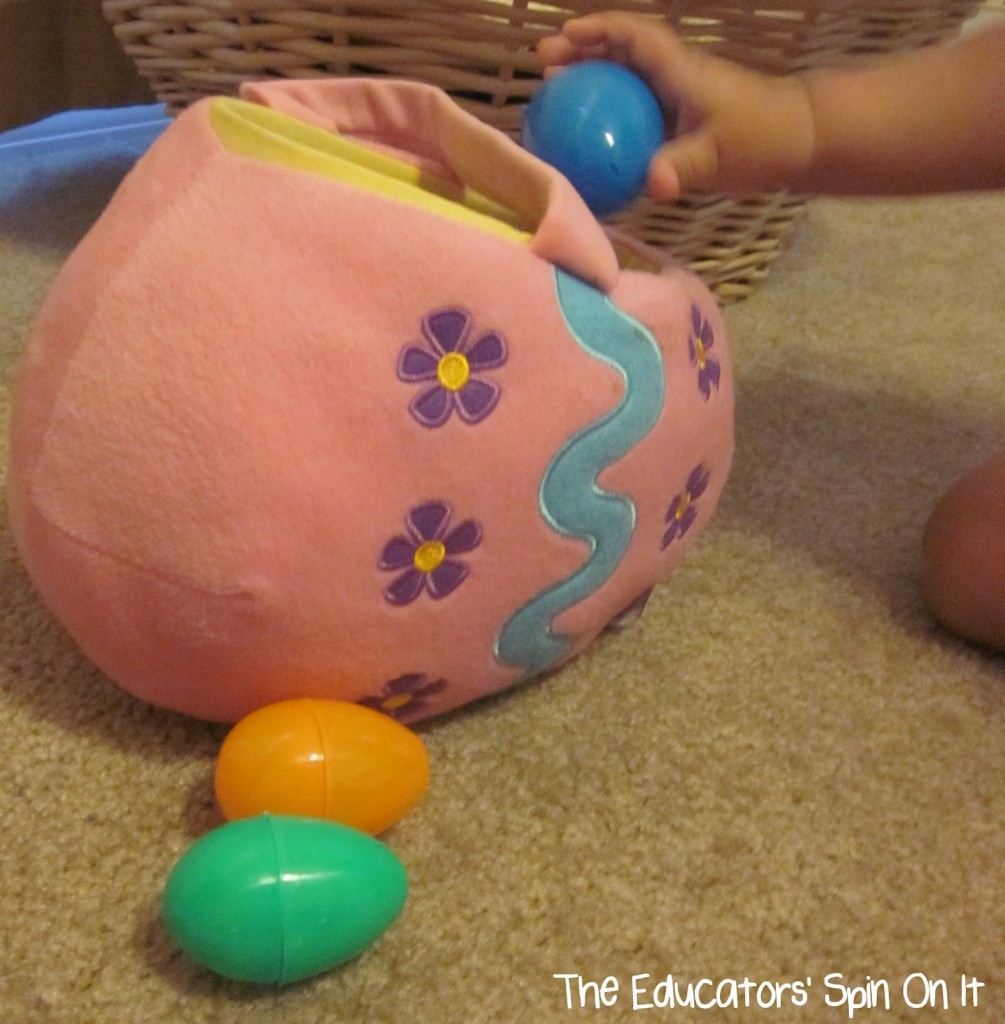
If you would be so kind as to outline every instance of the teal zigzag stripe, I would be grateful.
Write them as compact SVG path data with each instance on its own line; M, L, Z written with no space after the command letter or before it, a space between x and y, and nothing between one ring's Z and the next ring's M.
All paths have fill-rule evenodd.
M494 648L501 663L522 667L526 679L562 661L574 638L552 632L551 624L555 616L590 596L612 575L627 551L635 525L635 506L629 497L602 490L596 482L601 471L631 450L655 425L665 402L665 377L661 353L653 335L596 289L554 267L558 303L570 333L586 352L618 370L625 382L625 392L617 408L575 433L550 461L539 490L540 512L554 531L589 542L589 558L574 574L540 592L514 613L501 630Z

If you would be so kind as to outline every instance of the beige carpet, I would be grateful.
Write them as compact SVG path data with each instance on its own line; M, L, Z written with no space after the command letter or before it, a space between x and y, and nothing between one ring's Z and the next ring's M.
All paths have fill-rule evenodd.
M1005 665L936 629L918 599L918 539L931 501L967 466L1005 443L1005 196L903 202L815 203L792 247L754 298L729 310L739 378L737 465L718 518L636 628L605 640L558 676L422 728L434 768L431 790L419 808L386 837L408 868L412 891L403 916L382 941L360 959L318 980L280 991L223 983L177 954L158 921L160 886L178 855L217 822L209 780L222 729L148 708L119 692L82 659L36 599L0 521L0 1021L81 1023L457 1024L629 1020L827 1022L850 1019L837 985L878 981L879 1007L855 1020L995 1022L1005 1019ZM61 261L111 192L113 168L49 191L43 201L5 210L0 229L0 352L3 404L28 325ZM726 1001L734 981L740 1009L643 1008L669 973L684 988L705 978L701 999ZM575 983L569 1009L563 972L609 982L606 1007L581 1009ZM948 1010L922 1010L923 976L947 982ZM961 975L981 981L979 1008L961 1006ZM643 991L633 1009L632 976L644 974Z

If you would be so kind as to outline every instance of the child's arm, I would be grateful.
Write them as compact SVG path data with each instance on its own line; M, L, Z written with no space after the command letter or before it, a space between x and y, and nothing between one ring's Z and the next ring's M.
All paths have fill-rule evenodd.
M657 198L675 198L682 190L696 188L738 193L788 186L800 191L863 194L951 191L1005 186L1005 24L955 42L890 59L864 70L818 71L790 78L761 75L683 45L666 26L631 15L612 12L569 21L561 34L541 42L540 55L546 66L602 56L633 68L646 78L665 107L679 107L678 135L662 149L650 167L649 192Z

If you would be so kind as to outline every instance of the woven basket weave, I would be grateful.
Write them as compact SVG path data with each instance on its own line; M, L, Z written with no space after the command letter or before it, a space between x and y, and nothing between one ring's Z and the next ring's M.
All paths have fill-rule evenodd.
M483 120L515 136L519 131L522 108L540 80L533 46L543 36L555 32L569 17L601 9L623 9L668 20L687 41L767 71L788 73L826 64L845 64L875 55L931 44L957 32L963 20L980 6L979 0L765 0L719 3L703 0L565 0L549 5L526 0L169 0L103 0L103 10L121 44L160 99L175 111L205 95L234 93L240 81L266 77L311 77L384 74L415 79L442 87ZM801 198L782 192L735 200L695 193L672 205L643 200L617 219L618 227L647 243L667 249L699 273L723 302L746 297L774 261L803 205Z

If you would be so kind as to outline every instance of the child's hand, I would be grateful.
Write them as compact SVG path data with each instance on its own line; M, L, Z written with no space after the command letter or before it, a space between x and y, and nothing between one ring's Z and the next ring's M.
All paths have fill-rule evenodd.
M676 135L664 145L650 164L647 188L652 197L669 201L692 189L718 191L735 195L783 187L797 180L810 164L814 143L813 114L807 92L800 80L765 76L684 46L664 23L624 13L608 13L583 17L566 23L561 34L542 40L537 51L547 69L585 59L604 59L619 62L643 76L668 114L676 110Z

